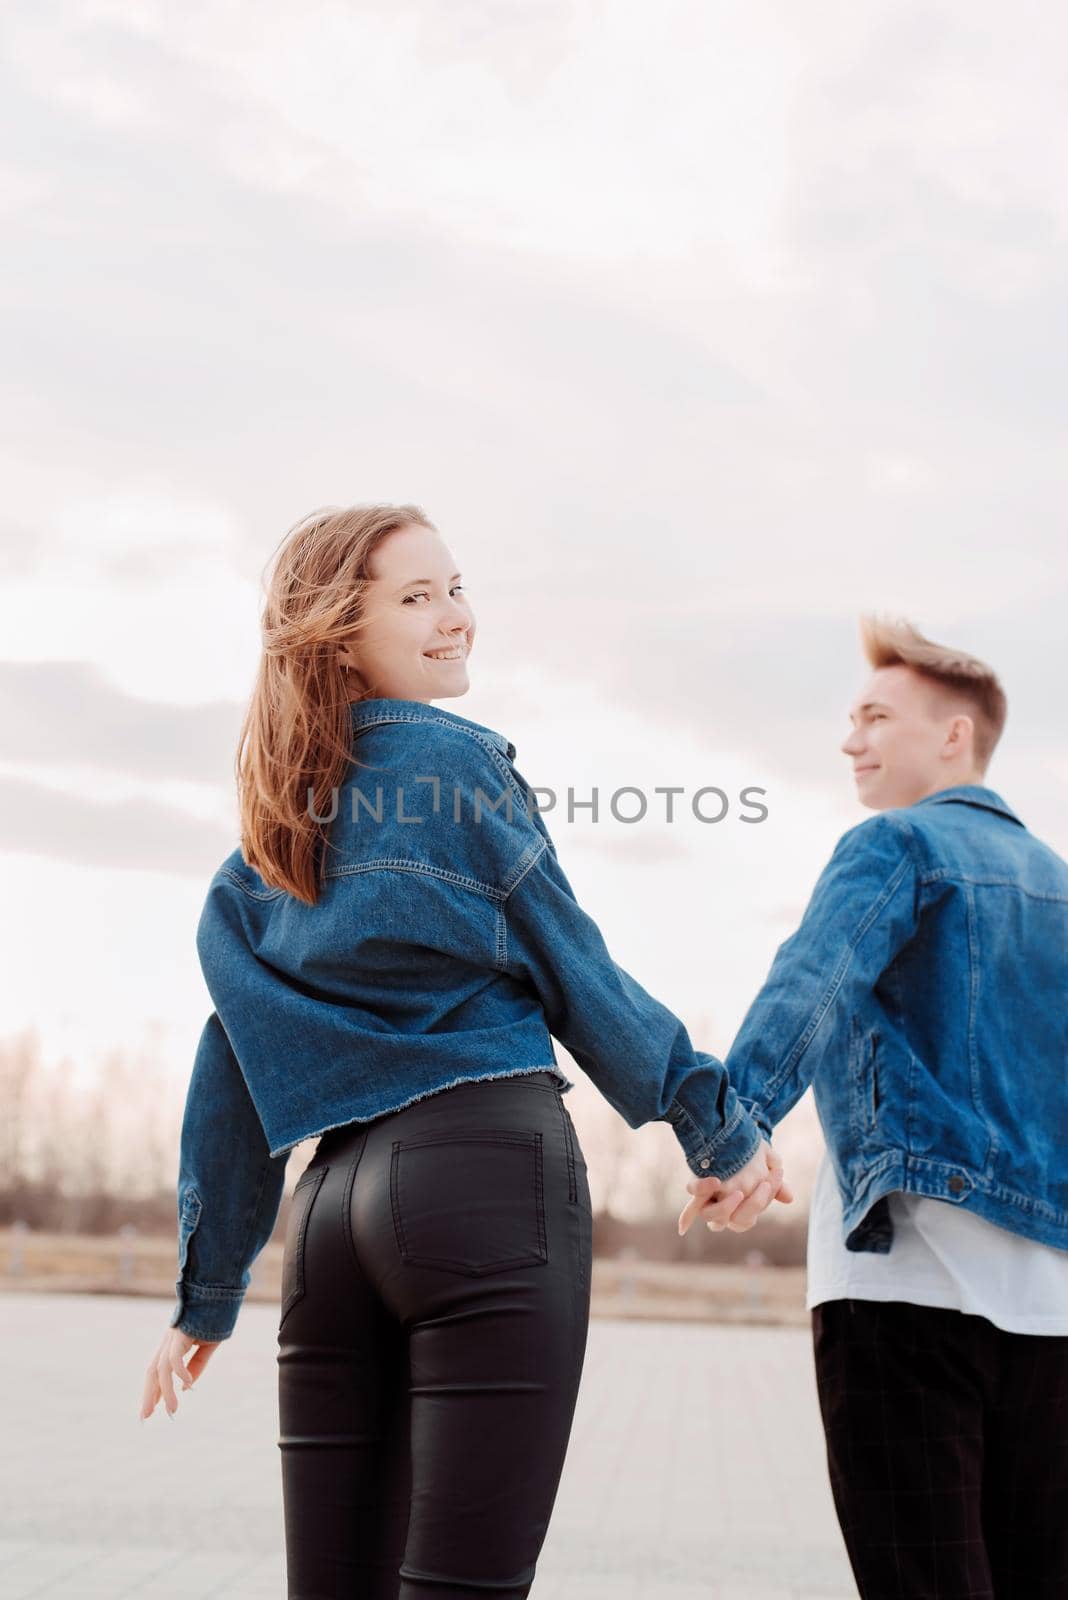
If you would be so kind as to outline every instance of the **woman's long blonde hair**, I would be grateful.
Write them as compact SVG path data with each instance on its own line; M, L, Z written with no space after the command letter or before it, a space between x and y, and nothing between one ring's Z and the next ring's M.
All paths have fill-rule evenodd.
M363 622L362 601L374 549L390 533L410 525L434 526L418 506L378 504L325 508L308 515L288 531L273 560L261 622L263 649L255 685L242 725L235 764L243 857L271 887L283 888L309 905L317 904L326 824L312 815L330 816L333 789L339 785L352 758L351 701L367 698L371 691L338 659L338 646L354 643Z

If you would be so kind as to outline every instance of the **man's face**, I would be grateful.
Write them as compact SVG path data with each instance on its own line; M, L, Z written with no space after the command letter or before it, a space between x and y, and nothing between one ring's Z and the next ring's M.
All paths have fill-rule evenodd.
M851 759L860 803L874 810L907 806L943 788L982 781L973 764L970 717L934 685L902 664L877 669L862 689L849 714L853 729L840 748Z

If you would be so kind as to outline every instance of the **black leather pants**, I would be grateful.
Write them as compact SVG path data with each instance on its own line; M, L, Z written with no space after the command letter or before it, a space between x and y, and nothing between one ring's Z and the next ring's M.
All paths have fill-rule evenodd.
M287 1227L279 1334L279 1415L289 1600L520 1600L529 1593L559 1484L585 1355L589 1312L592 1223L586 1166L556 1078L544 1071L502 1079L463 1083L377 1119L328 1131L297 1185Z

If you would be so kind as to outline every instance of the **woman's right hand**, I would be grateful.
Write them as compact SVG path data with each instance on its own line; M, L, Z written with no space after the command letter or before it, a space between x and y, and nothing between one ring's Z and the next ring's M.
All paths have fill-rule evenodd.
M150 1416L162 1397L167 1414L173 1417L177 1409L178 1403L173 1381L177 1376L186 1390L190 1389L222 1341L200 1342L176 1328L169 1326L148 1366L139 1416L143 1422ZM194 1354L185 1360L190 1350L194 1350Z

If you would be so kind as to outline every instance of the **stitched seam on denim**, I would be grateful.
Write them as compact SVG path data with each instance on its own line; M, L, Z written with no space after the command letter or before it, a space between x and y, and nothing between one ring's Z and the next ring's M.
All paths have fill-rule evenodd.
M863 1133L860 1111L860 1031L858 1021L855 1015L850 1015L848 1025L846 1060L849 1107L849 1119L855 1144L861 1143Z
M762 1136L770 1142L772 1137L772 1130L767 1113L762 1102L739 1094L738 1103L742 1108L757 1125ZM766 1133L764 1127L764 1123L769 1125Z
M181 1331L185 1332L187 1337L199 1343L211 1343L219 1341L220 1335L214 1331L210 1332L195 1328L182 1328ZM170 1325L176 1327L185 1321L184 1309L183 1314L179 1317L178 1322Z
M858 1181L853 1201L864 1201L869 1191L889 1172L893 1175L894 1185L910 1193L925 1195L957 1205L962 1203L960 1197L947 1196L944 1191L946 1177L962 1173L969 1179L970 1193L1012 1204L1017 1209L1035 1214L1063 1226L1068 1224L1068 1211L1064 1211L992 1181L984 1174L962 1162L945 1162L929 1157L911 1155L904 1151L896 1149L888 1151L871 1167L864 1172Z
M969 971L967 1040L970 1082L974 1107L987 1134L987 1146L984 1159L987 1172L998 1151L997 1137L982 1098L981 1076L978 1055L977 1026L980 981L981 953L978 947L977 911L973 886L968 885L965 892Z
M729 1118L722 1130L712 1135L708 1141L708 1148L715 1153L738 1129L743 1124L746 1114L743 1107L738 1105L733 1116Z
M778 1072L772 1075L765 1088L765 1098L769 1104L800 1060L835 999L854 956L857 946L897 891L903 877L913 863L908 853L897 866L881 892L872 903L847 946L833 975L808 1024L788 1054Z
M262 891L257 890L247 884L231 869L224 866L219 868L219 872L243 892L246 896L255 900L265 901L278 898L287 893L286 889L278 888L268 888Z
M478 744L489 756L494 766L520 801L524 816L529 819L526 796L518 781L509 759L504 751L480 732L472 728L458 728L446 722L439 722L438 725L448 727L453 726L455 731L464 733Z
M975 1183L979 1192L1003 1201L1024 1212L1030 1212L1058 1223L1063 1226L1068 1224L1068 1212L1028 1195L1022 1194L992 1180L986 1180Z
M529 811L527 793L519 782L514 770L505 755L501 752L495 750L490 752L494 759L494 763L519 802L521 812L525 820L530 824L530 815Z
M892 1006L888 1013L891 1024L895 1026L907 1043L908 1037L901 984L901 971L896 961L892 961L886 970L885 977L886 987ZM905 1073L904 1138L906 1150L911 1148L910 1136L912 1109L912 1089L914 1058L910 1047L908 1053L908 1062ZM884 1101L886 1097L886 1079L884 1075Z
M713 1155L730 1137L742 1123L746 1114L743 1108L739 1105L722 1130L710 1138L700 1124L696 1122L687 1109L676 1100L672 1104L677 1110L677 1114L668 1118L674 1124L683 1121L686 1125L685 1132L693 1134L695 1147L690 1153L696 1156Z
M849 1192L843 1201L843 1238L848 1249L851 1236L863 1225L871 1227L868 1214L885 1195L896 1188L905 1188L905 1159L899 1152L891 1150L855 1178L851 1178L849 1165L844 1167L843 1172ZM893 1178L873 1195L869 1192L881 1183L889 1171ZM887 1207L884 1219L893 1236L893 1226ZM865 1152L860 1152L862 1160Z
M508 959L508 946L507 923L502 903L497 906L495 912L495 965L497 970L502 970L506 968Z
M366 727L402 722L408 724L431 725L464 735L473 741L489 756L499 775L503 777L520 802L524 816L529 819L526 793L519 783L506 751L513 747L510 741L504 741L504 735L495 735L506 744L504 750L484 733L473 726L458 724L440 717L424 717L412 712L391 715L384 714L359 725L359 731Z
M183 1296L206 1302L210 1301L239 1300L245 1296L245 1290L240 1287L207 1283L186 1279L183 1283Z
M1065 1227L1068 1223L1068 1212L1000 1184L963 1162L942 1162L930 1157L912 1155L895 1149L882 1157L877 1164L863 1174L855 1199L861 1196L888 1170L900 1164L902 1168L898 1185L907 1192L923 1194L960 1206L962 1200L946 1195L943 1191L923 1187L925 1176L930 1183L937 1183L946 1175L961 1173L967 1177L971 1186L971 1194L1009 1204L1014 1208Z
M1013 889L1027 898L1044 902L1061 903L1068 903L1068 895L1032 889L1013 877L972 877L954 868L941 868L926 873L920 878L921 886L938 882L949 881L977 887L1004 887Z
M252 1237L259 1219L260 1207L267 1183L269 1168L267 1163L263 1163L260 1168L259 1184L254 1202L251 1209L242 1247L237 1262L237 1271L240 1276L247 1270L245 1265L247 1261Z
M189 1259L191 1241L199 1223L203 1208L202 1201L195 1187L189 1186L179 1208L177 1265L178 1275L175 1286L179 1289L184 1281Z
M514 871L513 881L504 891L504 898L508 899L548 848L548 841L541 839L537 845L531 844L520 858Z
M923 839L916 829L913 821L900 808L881 813L847 831L839 841L835 855L844 841L866 829L868 840L889 830L902 848L906 857L910 860L918 876L923 868L928 853L922 848Z
M410 710L391 712L385 711L372 717L353 719L354 728L360 732L372 727L401 723L409 725L425 725L439 727L472 738L482 746L503 755L503 751L499 749L487 735L461 719L454 721L436 714L425 716ZM505 736L497 734L502 740Z
M434 865L406 859L377 858L369 861L342 865L332 868L323 875L327 878L334 878L366 872L394 870L432 877L479 894L496 902L501 900L503 892L477 880Z
M956 794L939 792L925 797L919 801L913 803L913 806L928 804L961 804L988 811L1001 816L1021 827L1027 827L1022 821L1004 802L996 804L989 800Z
M860 1026L859 1020L855 1015L850 1017L848 1064L852 1126L857 1143L869 1142L876 1125L876 1114L874 1101L875 1081L875 1061L874 1034L867 1032Z

